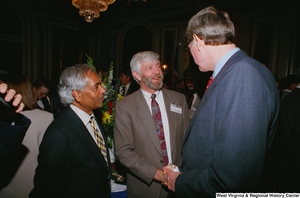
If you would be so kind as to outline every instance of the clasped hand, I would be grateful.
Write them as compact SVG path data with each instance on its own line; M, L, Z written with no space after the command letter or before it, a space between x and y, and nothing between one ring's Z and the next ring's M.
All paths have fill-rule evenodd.
M179 174L181 174L181 172L179 172L178 167L174 165L170 164L169 164L163 168L163 174L165 179L166 180L162 181L162 184L168 187L171 191L175 192L175 182Z

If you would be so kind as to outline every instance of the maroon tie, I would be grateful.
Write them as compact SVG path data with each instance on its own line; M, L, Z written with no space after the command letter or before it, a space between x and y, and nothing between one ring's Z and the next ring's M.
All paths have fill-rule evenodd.
M213 80L213 77L211 76L208 81L207 84L206 89L204 93L205 93L211 84Z
M194 98L194 94L192 94L192 96L190 98L189 102L188 109L192 109L191 108Z
M161 115L160 109L158 104L156 100L155 99L156 95L154 94L152 94L151 97L152 101L151 102L152 116L155 126L156 130L159 140L161 148L163 153L164 165L167 165L168 163L168 157L166 145L165 139L164 132Z

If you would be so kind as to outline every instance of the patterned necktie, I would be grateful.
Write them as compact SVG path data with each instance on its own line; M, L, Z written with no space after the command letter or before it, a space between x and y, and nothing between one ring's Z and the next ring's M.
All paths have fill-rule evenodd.
M124 85L122 88L122 96L125 96L126 87Z
M211 84L213 80L213 77L211 76L208 81L207 84L206 89L204 93L205 93Z
M161 148L163 152L164 165L167 165L168 163L168 157L166 144L165 139L164 132L161 115L160 109L158 104L156 100L155 99L156 95L154 94L152 94L151 97L152 101L151 102L152 116L155 126L156 130L159 140Z
M101 135L100 134L100 133L95 124L95 120L93 116L90 119L89 123L90 123L93 133L94 132L96 139L97 146L98 146L103 156L106 161L107 162L108 162L107 157L107 152L104 141Z

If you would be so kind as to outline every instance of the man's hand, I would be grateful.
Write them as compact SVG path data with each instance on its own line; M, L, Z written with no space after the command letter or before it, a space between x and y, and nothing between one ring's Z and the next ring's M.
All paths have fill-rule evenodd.
M172 164L168 164L167 166L163 167L163 173L166 174L167 178L168 181L164 183L163 184L168 187L171 191L175 192L175 183L176 179L180 173L178 168L177 166Z
M13 102L12 104L17 107L18 105L18 110L17 108L16 112L21 112L23 110L24 106L24 104L20 101L22 100L22 96L20 94L16 94L16 91L12 89L7 90L7 84L3 83L1 83L0 86L0 93L6 93L6 95L4 99L7 102L11 101L13 98Z
M164 186L167 182L167 177L165 173L164 174L163 170L159 169L158 168L154 176L154 178L155 180L161 182Z
M180 176L181 172L175 172L170 171L167 175L168 181L167 185L170 190L174 192L175 192L175 183L178 176L179 174Z

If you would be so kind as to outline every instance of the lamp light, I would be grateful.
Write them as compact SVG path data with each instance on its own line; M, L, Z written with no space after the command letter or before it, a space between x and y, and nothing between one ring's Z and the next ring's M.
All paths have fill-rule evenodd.
M167 70L168 66L165 64L162 65L162 70L165 71Z
M100 12L103 12L107 10L108 6L109 5L115 2L115 0L72 0L72 2L73 6L79 9L79 15L85 17L85 19L87 22L91 22L95 19L93 18L99 18L100 14Z

